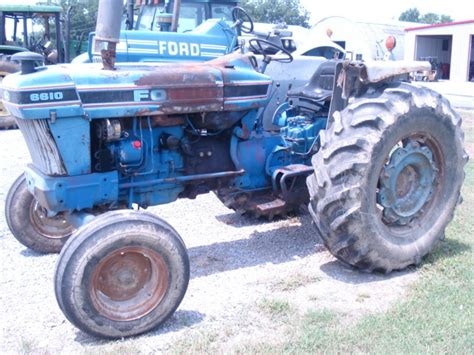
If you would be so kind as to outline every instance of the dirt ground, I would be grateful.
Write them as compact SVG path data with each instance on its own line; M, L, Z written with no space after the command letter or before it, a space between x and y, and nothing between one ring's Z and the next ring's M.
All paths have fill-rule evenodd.
M175 227L187 244L191 265L191 279L187 293L177 312L161 327L142 336L117 342L110 342L94 338L80 331L67 321L57 305L53 290L53 274L57 255L41 255L27 249L18 243L9 231L4 218L4 201L10 185L29 161L29 156L19 130L0 131L1 148L0 153L0 305L0 353L71 353L110 352L147 353L185 349L190 339L216 343L220 353L230 350L239 344L251 343L260 338L277 342L294 335L289 330L292 321L311 310L337 312L345 322L350 322L364 315L383 311L405 296L409 287L419 276L415 269L383 275L362 273L342 265L327 252L311 223L310 215L304 211L300 216L272 222L258 221L240 216L225 207L211 194L203 195L194 200L184 200L150 209ZM282 308L287 310L284 320L277 318ZM473 114L469 113L468 129L472 129Z

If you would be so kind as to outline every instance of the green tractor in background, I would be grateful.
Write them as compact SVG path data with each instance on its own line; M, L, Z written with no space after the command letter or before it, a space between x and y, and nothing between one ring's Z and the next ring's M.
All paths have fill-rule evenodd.
M65 58L63 44L64 42L61 37L61 15L62 9L60 6L42 5L25 5L10 4L6 5L0 5L0 83L6 75L19 71L19 64L11 60L11 56L16 53L26 51L31 51L39 53L45 58L45 64L53 64L65 62ZM4 107L0 103L0 129L5 128L10 128L16 126L14 119Z

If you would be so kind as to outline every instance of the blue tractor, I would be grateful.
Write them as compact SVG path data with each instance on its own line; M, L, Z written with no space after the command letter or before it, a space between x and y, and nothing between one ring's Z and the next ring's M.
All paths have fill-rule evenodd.
M276 54L265 56L259 65L252 53L233 53L205 63L112 63L120 29L112 23L97 29L97 40L101 41L103 64L62 65L35 68L36 55L21 52L15 59L21 62L21 72L7 77L3 83L2 96L4 104L15 117L29 149L33 161L11 187L6 200L6 219L13 235L26 246L41 252L61 252L55 273L55 292L58 303L68 320L83 331L100 337L117 338L140 334L160 325L177 309L186 291L189 278L189 262L184 242L174 228L156 215L136 209L170 202L214 191L224 204L238 211L269 218L308 205L318 233L331 253L345 263L366 271L391 272L418 263L442 238L459 200L467 155L464 151L460 117L438 93L403 82L407 73L429 67L426 63L379 62L375 64L334 60L320 65L306 85L289 90L288 99L273 115L279 131L263 131L262 116L271 97L272 80L264 71L274 61L291 61L291 54L283 48L274 47ZM101 0L98 15L112 11L122 0ZM255 38L249 43L256 48L272 45Z
M253 30L253 22L243 9L236 7L238 1L228 0L138 1L140 0L127 0L127 20L121 25L120 42L116 51L116 62L148 62L186 60L191 61L198 61L209 60L236 50L238 34L247 33ZM95 33L90 33L87 52L74 59L73 63L101 62L100 48L96 47ZM137 10L139 15L133 15Z

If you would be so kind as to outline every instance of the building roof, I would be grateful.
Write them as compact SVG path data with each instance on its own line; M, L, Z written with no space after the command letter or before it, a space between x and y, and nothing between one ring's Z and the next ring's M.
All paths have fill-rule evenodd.
M470 24L474 24L474 20L467 20L463 21L459 21L446 23L441 23L429 25L423 25L416 27L410 27L405 29L405 31L411 31L428 29L442 27L446 27L459 25Z

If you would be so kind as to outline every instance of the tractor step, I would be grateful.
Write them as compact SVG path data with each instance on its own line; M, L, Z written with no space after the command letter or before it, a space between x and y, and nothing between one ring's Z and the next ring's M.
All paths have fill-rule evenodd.
M258 204L255 207L258 212L266 214L273 212L276 214L280 213L280 211L284 210L286 207L287 203L283 200L279 198L275 198L275 199L271 201Z

